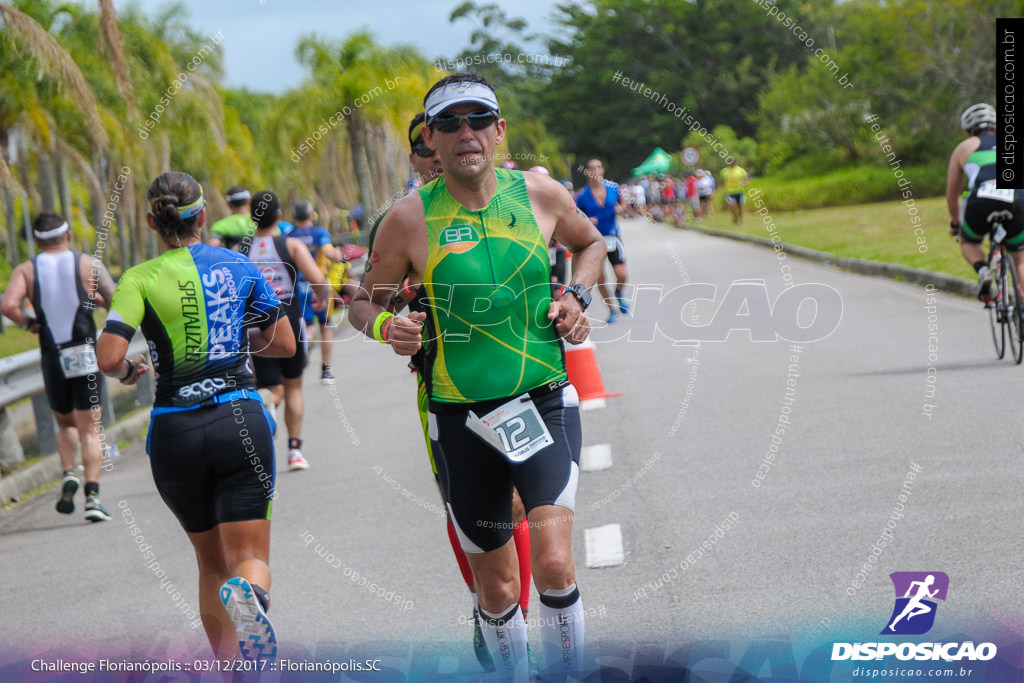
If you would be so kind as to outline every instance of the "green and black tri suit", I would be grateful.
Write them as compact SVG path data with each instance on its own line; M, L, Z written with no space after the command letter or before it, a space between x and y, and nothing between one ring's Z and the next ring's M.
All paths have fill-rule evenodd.
M279 299L255 265L242 255L226 249L199 244L170 250L125 272L118 284L104 330L130 340L139 327L148 340L156 379L156 395L147 446L156 487L188 533L207 531L222 522L268 519L274 491L274 457L271 427L248 368L248 329L254 326L264 330L276 324L281 312Z
M551 306L550 262L547 244L535 219L523 172L496 168L496 191L485 209L470 211L452 197L442 175L419 190L426 218L428 254L423 280L423 302L430 322L424 372L429 400L428 426L438 477L463 548L469 553L501 548L513 534L510 501L515 485L527 511L546 504L574 508L581 438L577 393L567 379L561 339L547 315ZM528 394L554 442L524 461L513 463L465 426L470 410L479 416Z
M1021 251L1024 247L1024 190L1018 189L1001 190L996 187L997 159L997 137L994 132L979 135L980 145L968 158L963 168L968 180L968 195L962 207L961 237L970 243L981 243L992 230L995 223L1001 223L1007 234L1003 241L1011 251Z

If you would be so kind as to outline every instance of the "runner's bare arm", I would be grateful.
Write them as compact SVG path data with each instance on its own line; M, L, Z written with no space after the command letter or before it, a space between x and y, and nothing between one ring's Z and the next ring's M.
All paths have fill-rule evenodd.
M31 263L23 263L15 268L11 275L7 289L0 304L0 312L18 326L26 327L30 320L21 310L22 303L28 296L28 272L32 267ZM37 332L37 329L30 329L29 332Z
M116 287L112 278L100 259L85 255L86 262L83 271L86 275L86 291L93 300L95 304L109 310L113 294Z
M102 332L97 342L96 349L98 367L104 375L119 380L122 384L129 385L135 384L141 376L150 370L148 366L144 361L145 354L136 354L131 357L127 356L129 341L119 335L108 332Z
M951 218L951 223L957 223L961 222L960 203L961 193L965 176L963 168L964 162L972 151L971 147L977 147L976 138L968 138L960 143L954 150L950 158L947 174L946 196L948 212Z
M250 351L254 355L265 357L281 357L288 358L295 354L296 342L294 334L287 316L282 315L275 324L265 329L253 328L249 330Z
M426 243L425 236L426 228L421 199L416 194L399 200L386 215L378 228L373 250L359 289L353 298L349 313L351 324L368 336L373 337L375 323L379 315L384 312L406 274L417 275L419 270L414 263L420 262L420 269L425 263L425 253L419 255L416 250L424 250ZM387 339L398 355L411 355L420 349L422 322L426 316L422 313L412 313L408 316L393 318L387 330Z
M322 302L326 302L330 297L330 290L323 273L318 266L307 248L300 240L293 238L288 238L286 242L289 254L295 262L297 268L305 277L311 286L317 298Z
M531 202L538 211L538 222L547 241L553 237L573 253L572 284L581 284L589 290L596 282L606 257L606 247L602 236L591 222L577 207L573 198L566 196L564 189L558 182L548 177L535 174L527 174ZM556 328L560 335L571 343L581 343L589 332L589 324L576 297L571 294L552 303L547 317L556 321Z

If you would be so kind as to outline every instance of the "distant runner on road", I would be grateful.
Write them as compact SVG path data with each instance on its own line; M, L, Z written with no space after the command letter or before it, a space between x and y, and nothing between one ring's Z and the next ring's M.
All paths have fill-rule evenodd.
M619 186L605 179L603 162L598 157L591 157L586 163L587 184L576 197L576 206L587 215L605 240L607 259L611 263L616 280L614 299L610 298L607 282L602 268L598 285L603 301L608 305L609 311L608 323L614 323L618 318L618 313L629 314L629 306L623 295L623 288L627 278L625 249L621 239L617 218L619 207Z
M80 484L75 468L76 452L80 446L85 478L85 519L92 522L111 520L99 497L99 478L102 462L100 394L102 379L96 366L95 346L97 334L93 313L97 305L109 309L114 290L113 280L100 260L71 249L71 233L67 221L57 214L43 213L33 221L33 234L40 253L14 269L0 307L3 315L39 336L40 361L47 400L58 426L57 448L63 469L60 497L55 505L58 512L70 515L74 510L74 496ZM31 301L34 317L24 315L20 308L25 300Z
M292 215L295 222L293 228L285 234L289 237L300 240L308 249L315 261L322 255L327 262L338 263L343 261L342 251L333 245L329 232L324 228L314 224L315 211L312 203L307 200L299 200L293 204ZM307 281L300 275L300 295L302 299L302 312L307 332L311 338L313 334L311 327L315 321L319 323L321 358L321 382L325 384L334 384L335 377L330 366L334 340L333 328L328 324L328 316L331 308L328 303L318 310L314 307L314 295Z
M252 239L243 243L240 250L255 264L274 290L291 325L297 344L294 354L286 358L253 358L253 365L257 388L269 390L272 397L274 409L284 400L285 406L285 422L288 435L288 469L292 471L308 469L309 465L302 451L301 433L304 410L304 399L302 393L302 377L308 351L305 342L307 334L302 316L302 304L298 291L298 272L304 274L321 304L326 306L328 294L323 274L304 244L298 239L278 234L278 226L281 213L279 200L274 193L266 190L254 194L251 207L251 218L258 229Z
M749 183L749 176L746 170L739 166L734 159L720 172L726 194L726 202L733 216L733 224L742 224L743 206L745 203L744 187Z
M212 246L219 246L231 249L237 249L243 240L254 233L255 229L249 215L249 204L252 194L244 187L235 185L228 189L225 199L231 208L232 214L215 222L210 230L211 238L208 243Z

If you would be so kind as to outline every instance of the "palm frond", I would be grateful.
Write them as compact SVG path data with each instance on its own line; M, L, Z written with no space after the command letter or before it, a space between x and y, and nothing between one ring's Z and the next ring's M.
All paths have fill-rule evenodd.
M31 17L5 3L0 3L0 17L5 31L22 51L29 54L39 65L43 71L51 73L70 89L76 103L84 115L92 139L102 150L108 147L108 139L100 118L98 105L93 92L74 60L58 42Z
M112 0L99 0L100 10L100 25L102 38L109 55L119 91L125 99L130 114L136 119L140 118L138 109L135 102L133 89L128 71L128 67L124 52L122 39L115 9Z

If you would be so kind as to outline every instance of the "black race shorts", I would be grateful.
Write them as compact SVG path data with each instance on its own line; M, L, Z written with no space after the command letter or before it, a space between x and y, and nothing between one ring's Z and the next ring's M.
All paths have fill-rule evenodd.
M41 366L47 400L52 410L57 413L64 415L76 410L89 410L100 404L100 387L103 380L101 373L70 379L65 378L59 359L59 351L55 348L41 350Z
M296 351L293 356L286 358L252 356L253 368L257 389L282 385L284 379L294 379L302 376L306 361L306 354L305 325L300 316L296 318L289 316L290 321L296 341Z
M538 411L554 441L524 462L514 464L466 427L466 418L470 408L480 417L508 400L471 404L431 404L428 425L432 453L450 517L466 552L480 553L500 548L511 539L513 527L511 506L513 487L517 488L527 513L540 506L557 505L573 511L579 474L579 461L582 437L578 393L569 382L552 389L545 386L530 392Z
M275 469L274 446L270 427L262 402L255 400L239 399L232 402L161 414L155 408L147 442L153 476L159 493L186 532L197 533L207 531L224 522L270 519L271 503L274 493Z
M978 198L976 186L965 200L963 217L960 234L962 240L972 243L981 243L991 231L994 223L1001 223L1007 234L1003 241L1011 252L1024 250L1024 190L1015 190L1014 202L1006 202L984 197Z
M608 261L614 266L626 263L626 258L624 245L619 236L605 237Z

